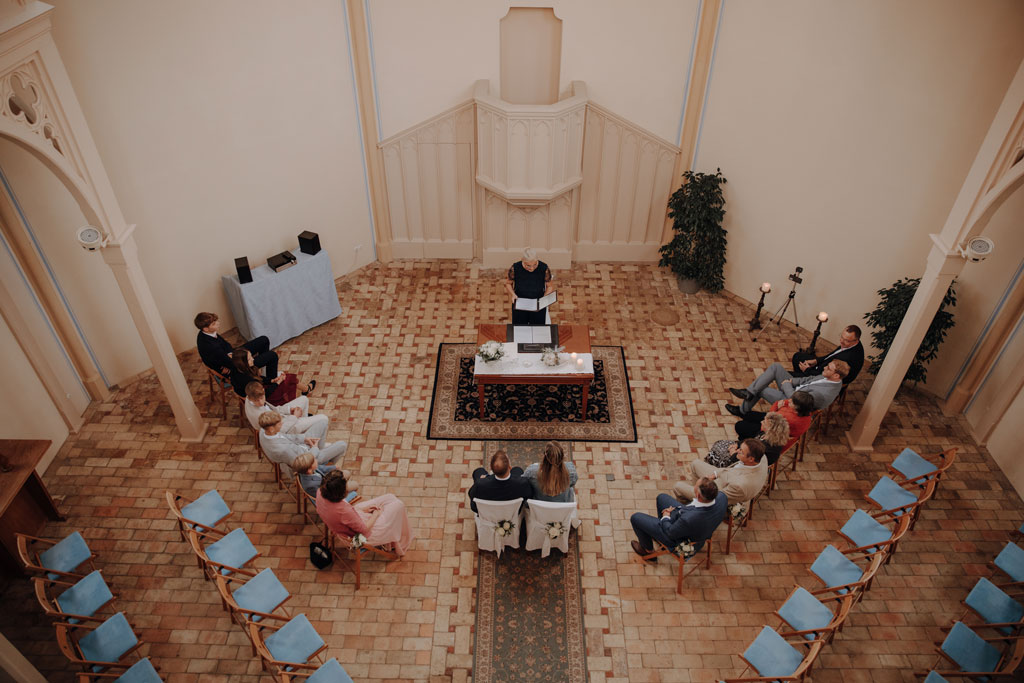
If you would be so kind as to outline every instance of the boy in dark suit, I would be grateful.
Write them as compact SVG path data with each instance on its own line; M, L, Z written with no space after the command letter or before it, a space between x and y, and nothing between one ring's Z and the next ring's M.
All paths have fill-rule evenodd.
M208 367L226 376L230 376L232 364L231 357L232 345L218 335L220 325L218 316L214 313L200 312L193 321L199 331L197 335L197 347L203 363ZM253 362L256 367L264 368L266 379L274 379L278 373L278 355L270 349L269 340L266 336L260 336L243 344L243 347L252 353L254 358Z

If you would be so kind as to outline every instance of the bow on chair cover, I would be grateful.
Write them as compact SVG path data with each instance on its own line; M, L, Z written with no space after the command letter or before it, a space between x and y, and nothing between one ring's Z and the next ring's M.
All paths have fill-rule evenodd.
M539 521L536 517L531 517L530 520L532 526L543 534L542 548L541 557L547 557L550 555L552 543L555 539L552 538L548 529L548 522ZM568 532L569 527L563 524L561 532L557 538L559 538Z
M498 525L499 522L485 519L481 517L478 523L487 529L493 535L496 548L495 552L499 558L505 546L505 536L501 535ZM513 520L500 520L503 521L512 521L513 526L510 533L516 533L518 529L518 525Z

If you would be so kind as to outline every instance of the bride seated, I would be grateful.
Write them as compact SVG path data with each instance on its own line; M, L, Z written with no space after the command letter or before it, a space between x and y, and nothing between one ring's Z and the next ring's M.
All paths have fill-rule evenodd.
M404 503L391 493L352 505L344 500L348 490L348 483L342 470L334 470L325 474L316 496L316 508L320 517L331 531L339 536L350 538L362 533L368 545L389 549L399 556L404 555L413 540L413 536Z

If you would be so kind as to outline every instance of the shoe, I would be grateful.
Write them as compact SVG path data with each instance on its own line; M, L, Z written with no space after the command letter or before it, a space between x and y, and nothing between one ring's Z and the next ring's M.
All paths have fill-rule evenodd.
M631 543L632 550L643 559L643 556L650 554L652 551L645 550L637 540L633 540ZM658 558L653 558L642 560L645 562L656 562Z
M733 415L741 419L745 417L746 413L743 412L739 407L729 404L728 403L725 407L728 412Z
M735 396L743 400L749 400L753 398L748 390L744 388L730 388L729 391Z
M303 395L307 395L311 393L315 388L317 383L315 379L311 379L308 384L308 389L301 394Z

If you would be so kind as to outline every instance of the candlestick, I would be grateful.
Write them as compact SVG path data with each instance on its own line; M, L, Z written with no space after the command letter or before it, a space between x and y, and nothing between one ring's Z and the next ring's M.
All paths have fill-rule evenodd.
M766 294L771 291L771 287L770 283L766 282L760 286L760 297L755 314L749 323L748 331L752 331L756 329L761 329L762 325L759 317L764 304Z
M820 312L816 317L818 321L815 331L814 331L810 345L806 350L807 353L815 354L816 343L819 337L822 324L828 321L828 314L825 312Z
M827 312L820 312L817 316L817 320L821 322L827 322L829 318Z

